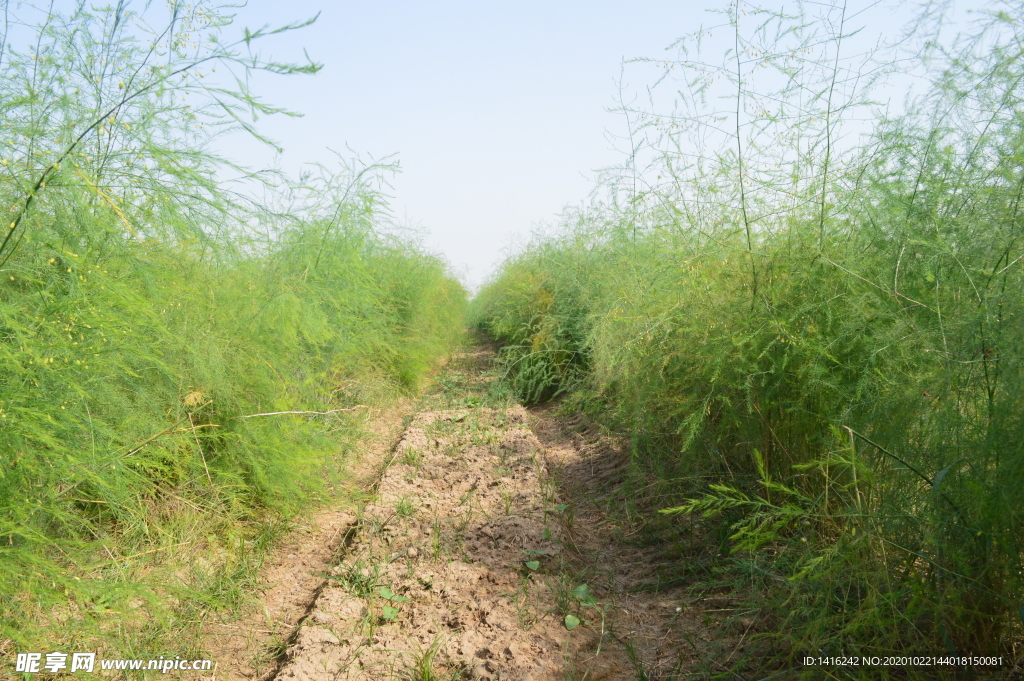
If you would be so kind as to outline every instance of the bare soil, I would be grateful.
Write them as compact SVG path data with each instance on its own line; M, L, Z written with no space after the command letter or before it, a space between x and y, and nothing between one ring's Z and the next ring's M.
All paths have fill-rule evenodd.
M633 543L628 519L616 511L616 496L629 456L612 439L546 408L530 412L494 391L493 350L480 348L456 357L438 378L436 391L422 400L393 447L396 417L382 423L376 446L369 448L360 465L369 472L360 483L372 495L362 506L325 511L291 536L265 573L267 589L261 611L240 622L225 623L215 653L219 669L211 679L278 679L282 681L318 681L369 678L519 680L523 681L686 678L712 659L724 671L754 626L754 620L740 617L730 599L716 596L695 597L681 587L657 589L659 569L671 560L657 549Z
M695 589L692 580L665 579L665 575L679 574L680 553L642 536L646 519L627 514L623 485L630 459L626 445L580 416L569 418L559 415L556 406L544 406L532 410L530 422L544 448L547 465L556 481L559 494L571 511L563 516L567 561L562 571L589 585L604 609L603 627L606 633L600 655L597 660L578 655L577 667L587 671L597 667L613 671L612 678L645 681L701 677L730 671L757 627L756 613L745 612L732 594L715 593L716 589ZM699 553L705 549L698 530L691 527L691 539L701 544Z
M267 680L276 673L280 665L281 652L309 612L319 593L327 583L327 573L336 565L345 543L357 526L358 499L375 484L403 429L403 421L410 417L416 405L410 399L394 403L387 411L371 414L364 429L368 434L361 444L358 458L351 466L353 476L350 490L342 490L336 497L347 501L320 510L292 526L267 560L261 573L261 594L256 604L245 609L241 616L224 621L211 619L204 622L202 639L208 658L215 661L213 674L198 681L240 681ZM186 677L195 680L198 676L191 674Z

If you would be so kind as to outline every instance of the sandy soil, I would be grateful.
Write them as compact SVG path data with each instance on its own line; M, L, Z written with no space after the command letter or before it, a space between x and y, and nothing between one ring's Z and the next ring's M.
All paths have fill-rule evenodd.
M209 620L202 627L205 652L215 663L213 674L205 678L192 674L186 676L193 681L249 681L270 679L279 669L282 650L307 615L327 581L326 575L339 559L357 526L358 503L352 502L323 509L300 521L290 529L267 561L261 574L261 595L254 607L247 608L241 617L227 621ZM352 483L353 490L361 491L373 488L403 429L403 420L412 414L416 403L406 400L398 402L385 412L371 415L365 427L368 435L361 444L359 459L351 466L357 474Z
M364 467L379 472L361 481L373 497L361 507L320 514L304 534L298 532L268 570L264 612L247 621L230 623L236 648L221 647L221 679L335 680L377 678L554 681L652 680L686 677L711 655L724 670L753 627L753 620L739 618L729 598L688 596L681 588L653 591L659 568L669 560L655 549L631 544L628 523L611 511L628 457L612 440L546 408L530 412L491 395L493 351L482 348L456 358L439 377L435 392L423 399L394 446L366 456Z
M554 406L534 408L529 420L545 449L546 462L568 507L563 532L566 546L564 571L587 583L604 610L605 639L600 660L616 679L658 680L699 677L728 671L757 627L756 615L742 611L732 595L695 592L688 583L665 587L663 575L678 573L678 556L667 555L666 546L637 541L643 518L630 518L624 513L621 484L630 460L625 445L581 417L569 418L559 416ZM580 662L586 671L588 661L585 656Z
M454 390L447 408L422 410L415 416L396 447L394 460L379 482L376 499L362 510L358 533L289 649L277 679L454 678L466 674L479 679L561 679L568 634L555 606L559 587L557 561L561 548L557 503L540 444L529 427L524 408L460 407L451 404L487 387L473 375L476 385ZM486 352L463 357L462 364L486 364Z

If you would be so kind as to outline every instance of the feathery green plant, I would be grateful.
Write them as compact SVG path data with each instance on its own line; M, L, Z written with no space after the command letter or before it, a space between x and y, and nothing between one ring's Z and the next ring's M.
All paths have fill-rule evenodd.
M1022 374L1024 323L1020 202L1024 186L1021 54L1024 14L1004 4L982 14L972 29L932 56L931 89L910 102L904 114L877 118L857 143L838 132L870 104L871 91L860 87L873 64L846 60L853 13L842 3L823 8L821 17L774 12L734 2L714 32L728 36L728 50L719 62L705 58L710 29L679 43L680 58L664 62L663 81L677 84L676 110L633 110L636 136L646 131L646 148L631 148L628 164L605 178L609 199L568 215L561 234L541 239L510 259L472 304L475 322L501 343L511 385L529 400L562 394L630 437L635 505L719 516L732 537L734 555L766 576L764 605L772 612L776 656L748 663L799 670L799 655L975 654L1019 660L1024 650L1024 472ZM936 670L904 669L901 673L923 678ZM893 671L875 668L858 672L883 677Z
M8 10L0 50L0 207L5 217L0 236L0 635L4 649L97 649L104 653L184 653L203 644L184 635L212 611L238 607L269 544L286 519L324 498L342 474L345 449L355 438L366 406L413 387L434 359L457 343L464 292L441 261L382 228L388 164L356 164L278 187L280 207L255 206L226 190L215 180L226 164L207 151L212 134L239 127L258 136L249 119L279 111L247 90L245 75L257 69L280 74L315 73L316 64L289 65L261 59L249 46L266 35L302 26L246 31L236 43L222 39L230 27L229 6L172 2L165 10L123 2L95 10L80 3L66 13L22 3ZM238 78L233 89L220 84L215 68Z

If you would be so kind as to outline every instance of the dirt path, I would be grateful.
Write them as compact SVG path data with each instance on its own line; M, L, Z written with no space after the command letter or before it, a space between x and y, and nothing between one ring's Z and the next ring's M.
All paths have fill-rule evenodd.
M394 458L377 485L375 499L361 510L357 531L289 650L277 679L350 679L374 677L453 678L467 671L475 678L561 678L566 636L565 624L547 611L557 596L555 579L549 573L561 549L557 504L540 445L528 425L523 407L482 406L489 382L481 372L491 358L486 350L459 357L440 380L441 390L415 415L394 451Z
M732 642L734 654L753 622L746 620L728 629L712 614L730 610L726 600L686 598L681 590L648 591L665 559L658 551L631 545L615 513L609 513L627 457L604 438L591 436L545 410L530 412L495 395L492 351L481 348L456 358L438 380L439 389L421 403L390 454L368 502L333 530L333 543L320 553L337 556L322 567L317 588L295 602L304 615L265 679L316 681L377 678L451 681L457 678L590 681L681 678L696 669L696 661ZM309 575L309 564L296 567Z
M582 659L584 671L597 667L614 671L614 678L644 681L706 677L714 675L743 679L742 653L749 653L751 636L759 629L756 613L744 611L731 589L694 588L696 579L665 578L680 574L680 565L706 551L702 538L692 533L686 546L679 546L680 533L672 532L670 541L650 536L643 527L648 518L628 516L622 483L629 463L628 449L621 443L581 417L569 419L558 416L555 408L547 406L532 410L530 422L544 448L547 465L557 483L558 493L570 511L563 516L566 548L562 574L576 582L587 583L602 606L606 634L601 655L595 660Z
M413 413L416 404L405 399L394 404L386 411L369 414L364 428L368 436L361 442L359 458L352 462L352 477L350 489L340 491L336 498L349 500L323 509L290 528L268 559L260 574L262 593L256 607L248 607L241 617L226 621L208 619L203 626L204 649L217 666L209 677L182 676L193 681L266 681L275 675L280 666L281 652L311 609L318 595L327 583L326 575L337 562L351 531L357 526L358 499L379 480L380 469L389 458L394 445L404 428L403 421Z

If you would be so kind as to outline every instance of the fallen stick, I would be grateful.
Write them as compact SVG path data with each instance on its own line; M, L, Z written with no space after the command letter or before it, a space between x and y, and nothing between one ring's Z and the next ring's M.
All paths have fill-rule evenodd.
M230 420L257 417L296 414L325 415L340 412L347 412L362 408L370 408L366 405L356 405L349 408L342 408L325 411L301 411L303 410L262 413L232 417Z

